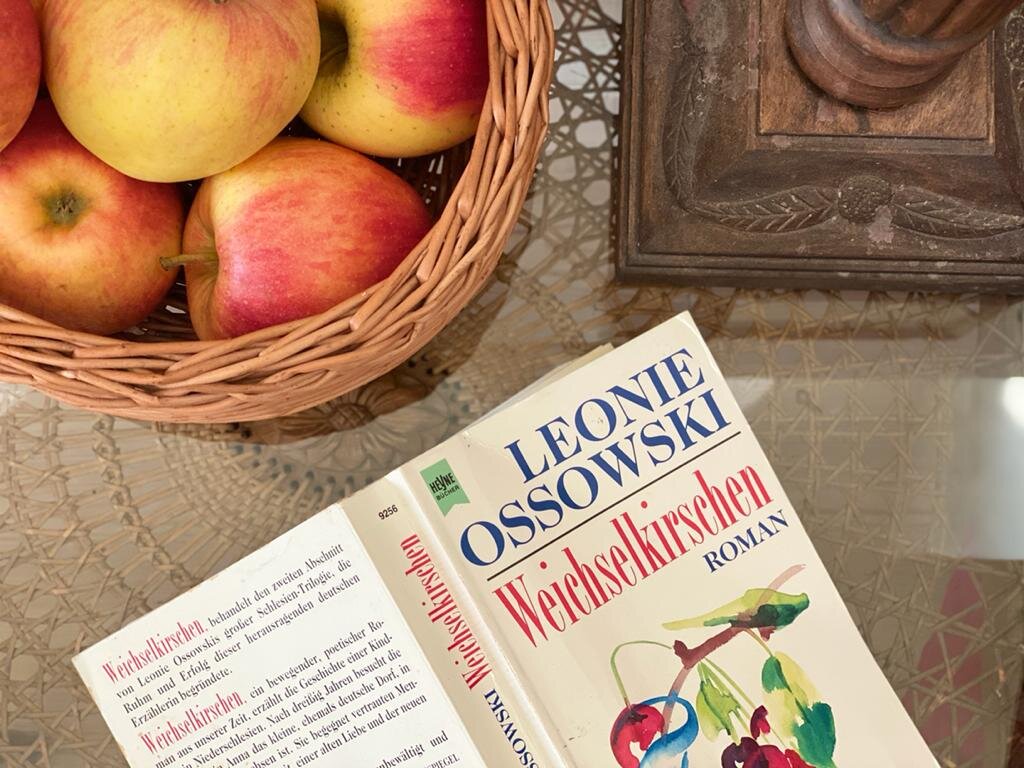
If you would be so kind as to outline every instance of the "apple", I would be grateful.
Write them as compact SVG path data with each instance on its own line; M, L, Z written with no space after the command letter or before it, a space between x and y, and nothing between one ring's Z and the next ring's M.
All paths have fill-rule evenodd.
M318 0L322 42L321 61L315 84L300 115L316 131L330 140L369 154L388 157L416 156L443 150L470 138L476 130L489 82L486 0Z
M145 318L161 301L176 276L158 265L158 258L179 253L185 210L177 187L138 181L125 176L86 151L63 126L51 102L39 101L19 136L0 155L0 302L70 329L107 335L129 328Z
M7 146L14 138L28 119L38 94L41 70L40 32L32 3L28 0L0 0L0 95L0 150Z
M72 134L88 149L116 169L138 179L168 182L201 178L231 168L270 142L298 113L314 81L319 55L319 36L315 0L51 0L45 5L43 31L46 82L59 113Z
M194 328L201 339L224 339L322 312L386 278L428 232L433 222L422 200L411 186L387 169L356 152L320 140L304 138L280 138L237 167L203 181L186 222L184 244L189 310Z

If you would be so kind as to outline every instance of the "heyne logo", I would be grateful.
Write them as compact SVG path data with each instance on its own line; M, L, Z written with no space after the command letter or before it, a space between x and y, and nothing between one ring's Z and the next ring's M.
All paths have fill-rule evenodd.
M421 475L431 492L443 515L447 515L455 505L462 503L469 503L469 499L447 460L442 460L421 471Z

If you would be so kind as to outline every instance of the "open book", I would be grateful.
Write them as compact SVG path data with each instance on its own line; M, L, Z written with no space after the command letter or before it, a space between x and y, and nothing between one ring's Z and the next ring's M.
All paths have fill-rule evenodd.
M326 510L202 584L80 654L74 661L131 766L431 768L447 766L681 768L917 768L936 764L860 636L692 320L687 313L546 383L371 486Z

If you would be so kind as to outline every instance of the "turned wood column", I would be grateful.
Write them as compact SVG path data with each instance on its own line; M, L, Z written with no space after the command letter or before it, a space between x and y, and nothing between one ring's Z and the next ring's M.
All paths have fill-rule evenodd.
M981 42L998 23L1024 0L788 0L787 35L795 58L807 76L822 89L843 101L871 108L897 107L919 99L939 84L965 53Z

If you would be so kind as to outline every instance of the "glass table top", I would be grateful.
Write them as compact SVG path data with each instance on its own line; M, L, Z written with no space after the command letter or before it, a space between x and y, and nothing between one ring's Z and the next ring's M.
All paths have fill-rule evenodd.
M616 152L621 8L618 0L551 0L559 33L551 134L529 201L490 286L410 363L357 391L312 411L276 421L212 427L174 427L137 423L77 411L21 387L0 387L0 767L124 766L123 760L69 662L74 654L224 567L312 514L457 431L549 370L605 342L618 343L686 308L693 313L878 661L945 768L1024 766L1022 672L1024 653L1024 322L1024 304L1005 298L862 294L782 293L624 286L614 283L612 261L613 158Z

